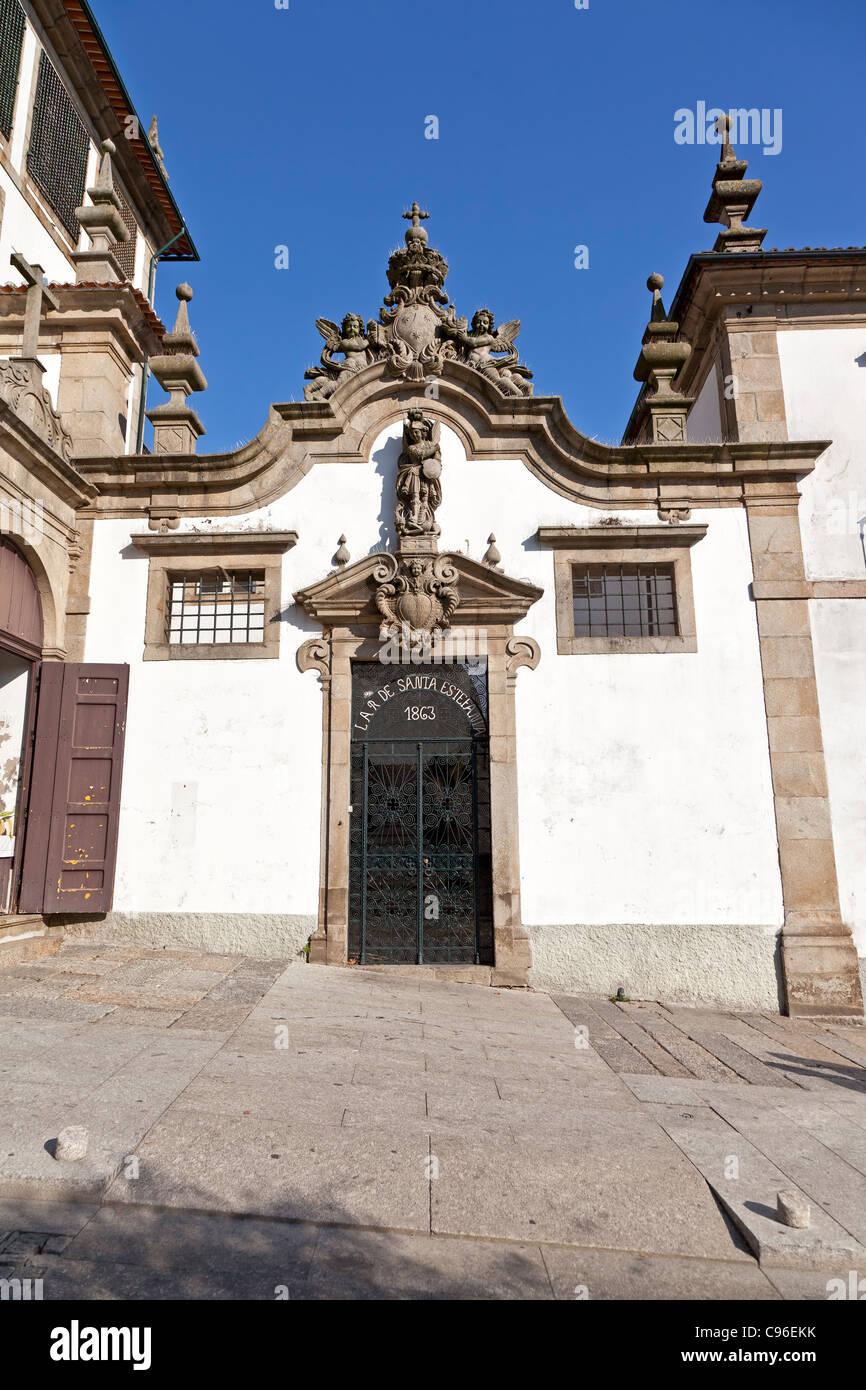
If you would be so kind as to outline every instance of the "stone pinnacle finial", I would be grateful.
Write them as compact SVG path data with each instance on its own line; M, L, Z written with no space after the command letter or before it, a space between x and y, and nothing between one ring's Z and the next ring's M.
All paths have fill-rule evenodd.
M194 295L191 287L183 281L176 289L179 306L173 332L164 336L162 354L150 360L151 372L162 388L169 392L169 400L146 414L154 428L154 453L190 454L195 452L197 437L206 431L197 415L187 404L188 395L207 389L207 382L197 360L199 349L190 325L187 305Z
M339 538L338 548L334 556L334 564L338 567L342 568L348 563L351 557L346 545L347 538L345 534L341 534Z
M110 139L106 139L101 142L101 156L98 169L96 184L96 188L104 192L107 191L114 192L113 173L111 158L116 152L116 147Z
M176 287L176 296L179 301L179 306L173 330L172 337L180 335L187 335L194 339L190 325L187 306L188 302L193 298L193 291L187 282L183 282ZM194 355L198 355L197 346Z
M661 274L654 272L648 278L646 283L653 296L651 314L651 321L659 321L664 320L666 316L661 296L661 291L664 285L664 278Z
M114 187L112 158L117 148L109 138L101 142L101 154L95 184L86 190L92 202L74 210L76 217L89 236L91 243L90 250L73 253L77 282L94 281L98 283L115 283L124 280L123 273L111 250L113 244L128 242L130 235L122 216L120 199Z
M483 563L492 568L498 568L501 564L502 556L496 544L496 539L495 534L491 532L488 538L488 548L483 557Z
M693 400L678 393L674 388L675 379L691 355L691 347L687 342L675 341L680 325L667 317L661 297L664 278L654 271L648 278L646 283L653 296L651 315L643 336L641 350L634 372L635 379L646 384L647 390L643 400L643 419L640 427L646 439L654 443L684 441L686 437L686 419Z
M713 190L704 214L704 221L708 223L722 223L725 229L718 234L713 250L717 252L759 251L767 230L744 226L744 220L750 212L762 188L761 180L745 178L749 162L738 158L731 142L731 131L735 128L732 115L723 113L716 120L716 132L723 137L721 157L717 165L713 181Z

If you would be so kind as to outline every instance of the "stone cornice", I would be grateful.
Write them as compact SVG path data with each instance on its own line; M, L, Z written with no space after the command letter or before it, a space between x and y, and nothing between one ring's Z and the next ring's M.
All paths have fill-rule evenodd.
M228 532L212 531L207 532L137 533L130 536L132 545L148 554L165 556L194 554L204 557L212 553L235 555L274 555L284 553L296 545L299 536L293 531L249 531Z
M809 473L828 444L824 441L764 443L606 445L584 435L572 424L559 397L508 398L470 366L446 362L436 399L425 398L421 389L395 384L380 361L347 378L327 401L289 403L272 406L267 424L256 438L236 452L208 455L141 455L77 460L82 473L98 486L100 496L94 510L105 515L132 516L169 494L176 498L180 513L195 516L240 514L268 504L292 489L315 463L366 464L375 439L384 428L401 419L408 405L416 405L460 436L469 459L519 459L551 489L568 499L600 507L625 506L655 508L674 495L682 506L740 505L746 484L773 481L790 485Z
M523 618L531 606L543 595L543 590L525 580L517 580L468 557L452 552L445 552L442 557L456 570L460 601L453 620L454 626L475 625L512 624ZM333 572L324 579L295 593L293 600L302 607L307 615L327 627L351 627L362 623L380 625L381 617L375 606L376 571L394 559L388 552L376 552L341 570Z
M0 446L8 451L63 502L75 508L86 506L96 497L97 489L92 482L80 476L75 466L65 460L49 446L32 427L22 420L6 401L0 400Z
M119 332L123 346L135 362L160 351L166 329L141 293L128 283L116 284L51 284L51 288L61 306L44 314L40 328L40 349L63 345L63 339L82 333L88 336L101 331ZM23 327L24 307L23 287L4 285L0 287L0 334L17 343Z
M540 543L554 548L571 550L590 549L620 549L627 545L644 549L652 547L691 547L704 537L708 529L707 525L687 525L678 523L632 527L599 525L590 527L562 527L542 526L537 529L536 538Z
M847 599L866 600L866 580L858 579L827 579L813 580L805 579L786 581L770 580L752 581L752 596L755 601L768 600L821 599Z

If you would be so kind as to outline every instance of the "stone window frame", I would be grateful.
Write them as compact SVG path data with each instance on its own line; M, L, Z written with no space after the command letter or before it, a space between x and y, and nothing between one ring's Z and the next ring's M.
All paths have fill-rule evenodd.
M211 533L135 534L130 537L133 546L147 554L149 561L143 660L224 660L277 659L280 654L280 616L282 593L282 556L298 542L296 532L215 532ZM179 573L204 573L239 570L264 571L264 640L260 643L169 643L166 631L166 608L171 577Z
M698 649L691 569L691 548L706 535L707 526L675 523L661 526L631 527L610 526L576 527L539 527L535 537L539 543L554 548L554 579L558 655L591 655L696 653ZM578 637L574 635L572 572L575 564L588 565L646 564L672 566L679 632L676 636L614 636Z

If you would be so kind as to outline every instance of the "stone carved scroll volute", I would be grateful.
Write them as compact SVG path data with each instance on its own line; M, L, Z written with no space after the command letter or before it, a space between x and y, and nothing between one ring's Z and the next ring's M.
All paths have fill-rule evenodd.
M322 685L326 686L330 683L331 675L331 647L328 638L316 637L307 640L298 649L296 657L298 668L302 673L311 670L317 670Z
M538 665L541 655L540 645L535 639L525 636L514 636L507 641L505 646L506 660L506 678L510 687L514 687L518 670L525 665L534 670Z

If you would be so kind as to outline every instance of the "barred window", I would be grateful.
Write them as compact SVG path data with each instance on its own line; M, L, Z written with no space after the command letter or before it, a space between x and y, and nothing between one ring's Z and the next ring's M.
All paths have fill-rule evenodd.
M614 564L610 565L574 565L572 572L574 628L574 637L631 636L635 637L678 636L678 626L673 565Z
M46 197L69 234L77 241L79 230L75 209L83 204L89 146L88 135L58 74L43 50L40 59L27 164L30 175Z
M0 133L8 139L11 134L18 83L22 45L25 28L25 14L18 0L0 0Z
M170 575L168 579L168 594L166 638L169 644L195 644L264 643L265 571L235 572L214 571L210 573Z
M137 225L133 214L123 194L115 181L115 191L119 199L121 216L130 234L128 242L117 242L112 247L112 251L120 266L126 279L134 283L137 234Z

